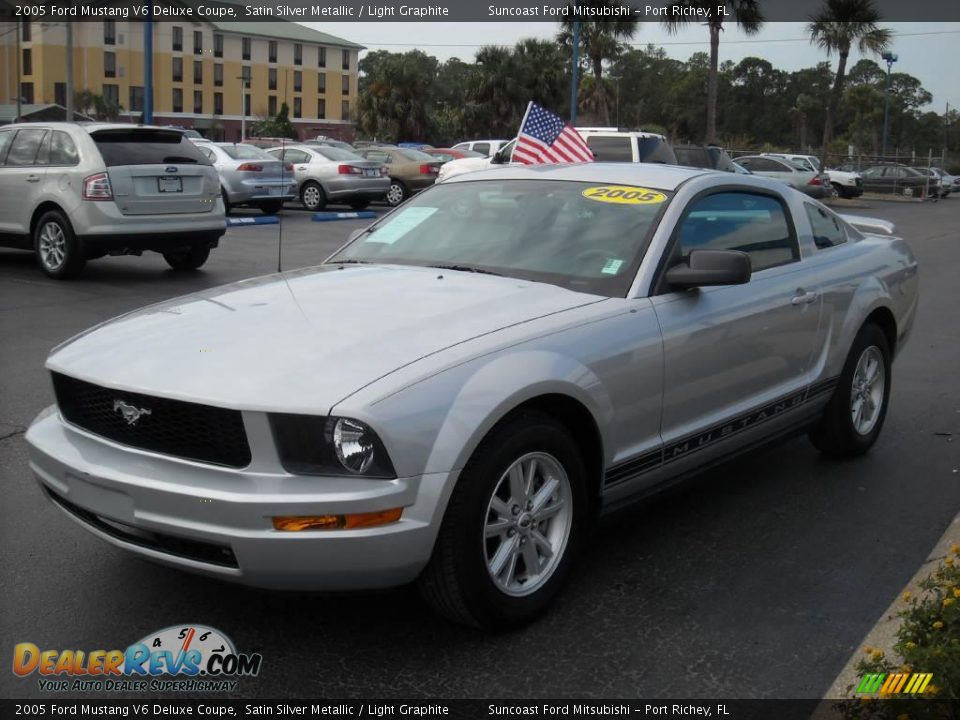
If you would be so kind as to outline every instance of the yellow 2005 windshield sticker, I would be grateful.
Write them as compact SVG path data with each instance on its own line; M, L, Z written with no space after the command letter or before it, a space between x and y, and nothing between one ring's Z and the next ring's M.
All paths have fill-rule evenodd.
M666 201L666 195L658 191L640 187L616 185L589 187L582 192L583 197L593 200L608 203L645 205L662 203Z

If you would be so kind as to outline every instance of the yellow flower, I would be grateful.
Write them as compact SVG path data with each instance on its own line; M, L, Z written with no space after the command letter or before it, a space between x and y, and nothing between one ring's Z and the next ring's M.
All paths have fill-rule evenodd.
M910 650L916 649L917 645L912 641L907 641L905 644L905 649Z
M950 550L951 553L955 555L960 555L960 545L954 544L952 544Z
M932 626L935 629L941 629L944 627L944 623L941 621L935 621Z
M872 654L875 650L876 649L871 646L864 646L863 651L866 654Z
M944 562L946 566L951 567L955 566L954 565L954 560L952 557L948 557Z
M943 607L948 607L954 604L955 604L956 600L952 597L951 597L944 598L943 603Z
M907 602L911 600L912 596L911 592L907 591L905 592L904 592L902 597L905 602Z
M960 588L955 587L951 589L954 596L955 597L960 598Z
M871 656L874 661L878 661L884 657L884 652L880 649L874 649L871 654Z

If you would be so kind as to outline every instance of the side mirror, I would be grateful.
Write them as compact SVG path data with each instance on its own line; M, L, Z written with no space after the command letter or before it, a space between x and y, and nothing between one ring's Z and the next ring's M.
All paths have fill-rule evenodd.
M705 286L711 286L743 284L749 282L752 272L751 260L748 254L737 250L714 250L702 249L691 251L687 260L682 261L669 269L665 276L666 281L671 287L683 289Z
M492 156L491 161L492 164L509 164L514 146L513 142L503 146Z

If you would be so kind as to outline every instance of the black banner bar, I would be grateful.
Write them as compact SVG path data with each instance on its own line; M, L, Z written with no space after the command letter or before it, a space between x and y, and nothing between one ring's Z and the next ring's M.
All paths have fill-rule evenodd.
M151 0L55 0L51 2L36 0L0 0L0 19L21 19L39 21L62 21L145 20L151 7L155 21L197 21L238 22L287 20L301 22L538 22L555 23L568 18L614 21L627 18L656 23L672 20L698 22L719 19L735 24L728 4L718 0L715 6L702 2L693 3L686 0L613 0L601 6L564 0ZM960 3L956 0L873 0L884 22L911 21L960 22ZM822 6L822 0L764 0L759 6L767 22L795 21L808 22Z
M874 698L850 700L588 700L572 699L396 700L240 700L154 699L130 700L79 698L75 699L0 700L0 718L82 718L115 717L161 719L186 717L195 718L336 718L350 720L388 718L475 720L479 718L710 718L721 720L841 720L845 718L897 718L905 715L913 720L956 717L960 702L947 700L879 700Z

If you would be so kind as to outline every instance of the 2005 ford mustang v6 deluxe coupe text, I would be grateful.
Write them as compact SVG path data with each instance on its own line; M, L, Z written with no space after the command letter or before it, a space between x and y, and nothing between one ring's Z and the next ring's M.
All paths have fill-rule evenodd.
M416 580L429 604L450 618L482 627L505 627L534 617L555 596L596 517L690 473L777 437L806 429L820 452L844 458L866 452L881 431L890 393L892 361L908 337L918 302L917 262L884 221L842 217L792 189L767 179L675 167L599 164L501 169L462 175L427 190L358 234L322 265L245 281L153 305L102 324L54 349L48 360L57 399L28 429L31 466L48 498L89 531L118 546L176 567L257 586L331 590L388 587Z

